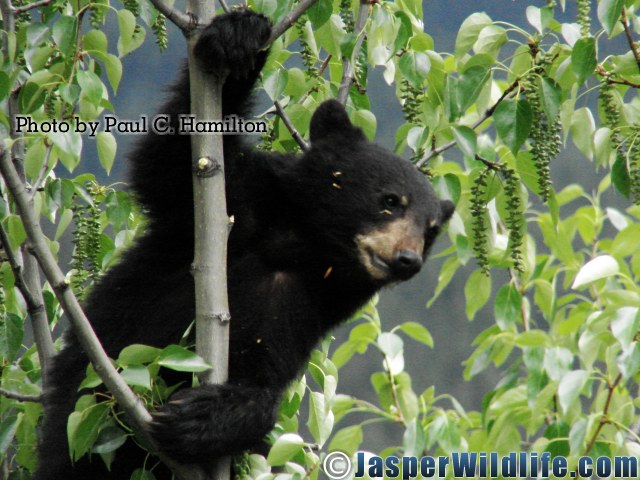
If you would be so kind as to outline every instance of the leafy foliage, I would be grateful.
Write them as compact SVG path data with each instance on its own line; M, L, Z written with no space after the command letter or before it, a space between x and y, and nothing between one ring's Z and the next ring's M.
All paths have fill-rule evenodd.
M270 127L261 148L282 152L300 149L294 133L306 135L312 110L341 89L346 60L355 66L355 81L349 85L347 106L353 119L371 137L378 125L367 92L367 72L378 66L387 84L393 85L406 122L397 129L395 148L428 174L441 196L453 199L457 209L447 232L453 246L445 250L433 300L444 292L458 271L465 276L466 316L491 318L490 325L474 340L474 351L465 363L465 378L473 378L492 364L504 374L500 384L488 388L482 405L469 412L451 395L413 384L404 356L405 340L431 347L434 340L420 321L385 327L371 301L351 322L349 338L339 346L326 339L310 360L308 373L285 394L268 456L246 455L236 462L244 478L274 478L279 467L279 478L318 478L324 456L335 449L351 455L366 446L367 425L381 421L401 426L403 437L380 454L448 454L455 451L546 451L567 456L572 469L581 455L639 455L637 385L640 373L639 323L640 293L640 114L637 107L640 84L640 57L636 43L640 1L578 1L574 18L565 9L565 0L526 6L527 25L511 25L472 10L457 32L454 51L444 55L423 27L422 1L398 0L371 4L340 0L319 0L274 45L263 75L263 90L284 109L282 115L265 114ZM75 252L69 270L70 282L80 295L134 237L141 217L125 192L98 184L94 175L72 176L87 148L83 135L73 132L35 132L19 137L10 133L11 115L28 115L38 123L64 120L76 127L112 110L108 95L117 91L123 74L122 57L137 50L151 28L161 48L166 47L165 19L146 1L129 0L119 11L107 0L91 3L56 0L17 17L16 31L4 36L0 77L0 120L7 145L24 149L23 169L40 216L56 225L49 245L56 255L70 228L75 231ZM24 395L38 395L43 383L36 346L23 345L27 311L8 261L0 266L0 355L2 359L1 388ZM70 446L75 459L92 451L108 463L131 433L91 368L84 383L101 391L100 396L83 396L69 420ZM152 409L173 391L158 375L159 366L195 372L206 366L183 345L160 350L132 345L115 360L124 378ZM35 428L42 410L38 403L1 396L0 459L13 478L24 478L35 468ZM370 402L338 393L339 370L355 356L370 351L377 353L381 368L370 379L377 401ZM12 251L26 254L25 231L14 205L4 194L0 215ZM554 175L562 155L573 167L591 170L598 183L594 189ZM292 0L253 0L249 5L277 22L292 10ZM109 173L116 155L116 138L101 131L96 140L100 164ZM52 329L63 314L50 286L41 286L47 318ZM117 27L117 38L109 38L100 29L108 21ZM359 8L368 9L364 29L358 24ZM142 466L133 478L154 478Z

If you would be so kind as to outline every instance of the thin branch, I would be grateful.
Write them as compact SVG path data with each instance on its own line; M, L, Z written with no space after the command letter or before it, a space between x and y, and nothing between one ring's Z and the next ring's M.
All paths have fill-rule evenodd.
M404 417L399 400L399 398L396 385L395 384L394 377L391 372L391 366L387 356L383 351L382 356L383 354L384 363L386 366L390 388L395 407L397 411L397 418L406 428L407 424L406 420Z
M596 73L605 78L608 83L612 84L616 84L628 86L636 89L640 89L640 84L629 81L625 79L620 79L620 80L613 78L614 74L606 70L601 64L596 67Z
M476 154L475 157L476 160L481 162L488 168L497 172L500 172L501 168L499 163L491 161L485 158L478 154Z
M21 6L13 7L12 9L14 14L17 14L26 12L39 7L45 6L53 2L53 0L41 0L33 3Z
M27 306L42 371L42 384L46 385L49 363L55 352L51 332L45 310L40 275L36 261L30 253L23 247L22 256L22 261L18 260L17 254L13 253L15 265L20 265L20 280L24 289L24 296ZM11 94L7 102L10 127L10 137L17 140L13 143L11 152L4 155L4 145L0 145L0 149L8 162L15 170L22 185L24 180L24 169L23 165L24 149L24 144L15 131L14 116L19 113L17 91ZM15 14L10 0L0 0L0 8L3 18L3 39L2 51L6 58L8 54L8 34L15 32ZM7 237L5 244L10 246Z
M145 427L151 419L142 402L133 392L118 373L107 356L83 311L50 250L35 213L32 209L27 191L19 176L17 171L5 149L4 143L0 141L0 170L6 185L16 204L25 229L30 246L57 298L71 322L77 337L99 376L130 419L137 437L152 447L154 442ZM182 467L158 451L157 456L176 473L182 471ZM184 475L180 478L190 478Z
M607 417L610 406L614 392L620 383L622 379L622 374L618 374L613 383L614 384L608 384L608 393L600 420L596 430L591 438L584 454L585 456L589 455L589 454L596 442L599 434L602 429L609 421Z
M35 395L21 394L16 392L10 391L0 388L0 395L6 398L23 402L27 402L42 403L42 395Z
M626 10L623 6L621 13L621 22L623 25L626 37L630 48L635 58L637 64L640 70L640 53L634 40L632 34L626 14Z
M11 246L8 235L1 223L0 224L0 242L13 273L15 285L17 287L25 301L29 315L35 315L40 312L44 312L44 304L36 298L31 292L26 284L23 274L23 266L20 257L18 257Z
M266 45L270 45L290 28L306 10L315 4L319 0L303 0L297 4L295 8L281 20L278 24L273 27L271 35Z
M37 265L29 253L25 251L25 266L21 264L20 257L14 252L4 227L0 223L0 241L12 271L15 284L26 304L38 353L42 370L42 384L47 385L48 368L55 351L45 308L40 285L40 275L32 271L37 269ZM25 277L31 280L26 282ZM33 290L29 286L31 282Z
M365 35L365 28L371 9L371 0L360 0L358 15L354 29L357 36L356 42L350 59L345 57L343 59L343 74L336 99L344 106L347 102L351 86L354 80L355 70L354 66L357 62Z
M30 200L32 201L37 193L41 187L46 178L49 171L49 160L53 145L52 143L48 143L44 161L40 172L37 178L32 185L28 186L30 190Z
M485 113L469 128L475 129L492 116L496 108L502 101L516 94L512 92L519 86L519 79L516 79L503 93L493 106L486 110ZM456 145L456 141L454 140L437 148L433 148L415 164L418 168L422 166L433 158L448 150Z
M294 139L296 141L303 151L308 151L310 147L309 143L305 140L297 130L284 110L282 106L277 99L274 103L275 108L278 115L280 117Z
M171 5L166 4L163 0L150 0L156 9L181 30L184 34L188 36L190 32L194 30L199 25L196 17L190 13L186 13L178 9Z
M220 5L224 12L226 13L230 13L231 9L228 5L225 0L219 0Z

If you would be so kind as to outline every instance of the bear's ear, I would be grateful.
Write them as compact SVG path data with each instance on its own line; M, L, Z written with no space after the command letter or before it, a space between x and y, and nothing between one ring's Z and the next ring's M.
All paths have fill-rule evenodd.
M353 125L350 121L344 107L336 100L332 99L324 102L317 108L312 117L310 124L310 140L312 144L323 139L329 139L337 137L346 137L354 140L361 140L365 138L361 130Z
M454 205L451 201L447 200L440 200L441 216L441 224L445 223L449 220L453 213L455 209Z

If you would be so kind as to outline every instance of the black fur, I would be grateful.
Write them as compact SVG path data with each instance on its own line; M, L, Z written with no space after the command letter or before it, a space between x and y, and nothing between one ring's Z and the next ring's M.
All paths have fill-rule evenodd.
M430 186L410 163L367 141L361 131L352 125L341 105L332 100L319 106L310 124L311 150L302 157L250 150L237 135L224 137L228 210L236 218L229 245L229 289L231 316L230 379L227 384L180 390L155 416L150 429L161 449L182 463L205 463L221 455L234 454L258 446L273 426L281 393L303 370L312 348L330 329L348 318L382 286L411 277L419 268L442 223L452 214L453 204L437 200ZM84 308L108 354L115 359L122 348L135 342L160 347L177 342L194 317L193 280L189 270L193 257L193 211L189 136L147 134L132 155L131 186L149 219L145 232L115 266L93 288ZM66 435L67 416L72 412L87 361L73 333L66 333L64 350L55 359L46 396L46 415L39 452L40 466L35 479L128 479L134 468L141 467L145 453L131 441L118 450L110 474L99 457L83 458L72 468L69 460ZM204 67L211 72L228 74L223 93L223 113L246 116L250 94L268 53L259 49L270 36L270 23L263 17L244 10L216 18L202 35L195 50ZM379 242L381 250L357 247L357 236L373 237L399 219L415 235L394 233L390 238L406 251L406 245L420 245L417 261L398 255ZM176 120L178 115L189 111L188 77L184 71L162 111ZM171 477L161 465L153 471L158 479ZM375 263L367 269L363 263L364 256Z

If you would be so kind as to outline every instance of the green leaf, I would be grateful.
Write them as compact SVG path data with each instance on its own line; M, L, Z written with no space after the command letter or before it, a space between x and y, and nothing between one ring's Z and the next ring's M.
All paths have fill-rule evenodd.
M344 453L350 457L355 454L363 440L363 436L362 427L359 425L354 425L340 429L334 436L330 444L328 451L339 451Z
M120 57L124 56L136 49L143 43L146 31L141 27L136 28L136 20L134 15L128 10L122 9L117 11L119 31L119 36L117 44L118 52Z
M502 286L497 293L495 301L494 311L496 322L500 327L501 329L505 330L511 325L517 322L521 317L522 298L515 285L510 283Z
M368 110L361 109L354 112L351 118L352 123L356 126L361 128L369 140L373 141L376 133L377 121L375 116L372 112Z
M617 274L619 271L619 266L616 259L609 255L602 255L593 259L583 266L578 272L571 287L573 289L580 289L595 281Z
M83 37L83 48L93 54L96 51L102 53L107 53L108 49L108 40L104 32L100 30L94 29L90 29Z
M637 307L625 307L627 306L617 309L611 322L611 330L614 336L619 342L623 349L627 349L634 340L640 325L640 319L638 314L639 310Z
M508 40L508 39L505 29L497 25L489 25L482 29L473 47L475 52L480 54L482 53L487 54L493 57L497 57L499 50Z
M541 34L543 34L545 29L548 27L550 21L553 20L553 10L550 8L541 8L530 6L526 8L526 16L529 23Z
M581 391L589 377L589 373L585 370L574 370L566 373L562 378L558 387L558 392L559 402L563 412L567 412L579 396Z
M95 105L99 105L102 99L103 87L102 81L100 79L95 73L87 70L79 70L77 73L77 81L80 86L83 97Z
M161 351L158 360L158 364L162 366L176 371L193 372L201 372L211 368L203 359L196 354L182 347L175 345L170 345Z
M434 295L427 303L427 308L431 307L435 301L440 295L444 289L448 286L461 264L458 258L454 256L449 256L445 261L441 269L438 277L438 281Z
M406 456L415 456L420 457L426 449L426 440L424 430L417 418L412 420L406 428L403 438L403 454Z
M551 453L552 457L561 456L568 456L570 452L568 439L569 437L569 425L563 421L551 423L544 432L544 437L550 440L545 450Z
M326 23L332 15L333 11L333 4L332 0L319 0L306 10L306 13L314 28L316 29L320 27Z
M8 75L4 72L0 72L0 101L7 97L11 89L11 83Z
M119 428L112 426L105 428L101 431L90 452L100 454L112 452L116 450L126 442L128 435Z
M465 156L470 158L474 158L477 150L477 136L474 130L466 126L453 126L452 129L457 145Z
M93 55L103 62L106 70L107 77L112 88L114 92L117 92L122 75L122 63L118 57L112 54L106 53L104 54L97 52Z
M81 412L75 412L69 417L68 428L68 435L72 459L77 460L89 451L98 437L99 432L103 426L109 410L108 404L104 403L99 403L90 406Z
M7 232L9 239L11 245L14 251L18 249L26 239L27 237L21 218L17 215L12 214L8 216L6 220Z
M129 480L156 480L156 478L154 474L150 471L145 469L136 469L132 474Z
M96 142L100 163L105 170L107 174L109 174L115 160L117 145L115 138L110 132L98 132L96 136Z
M428 56L424 53L411 50L405 52L401 57L398 64L401 73L410 83L419 88L423 83L430 70L430 61Z
M625 380L635 376L640 370L640 346L634 342L629 348L625 349L618 359L617 365Z
M515 344L521 347L533 347L544 346L548 344L549 338L547 333L541 330L528 330L518 335L515 340Z
M627 198L629 198L631 185L631 180L627 166L626 159L621 155L616 155L616 159L611 170L611 178L614 186L617 191Z
M524 100L506 99L498 104L493 116L497 132L507 147L515 154L528 138L532 122L532 112L530 104Z
M44 138L38 138L27 150L24 161L25 171L28 177L33 179L37 178L44 164L47 149L44 143Z
M0 458L2 458L11 445L18 429L25 415L21 412L14 416L6 418L4 418L0 425Z
M600 22L610 36L620 17L624 4L624 0L599 0L597 10L597 15Z
M52 35L53 39L61 53L66 56L70 56L74 54L75 48L77 25L77 18L74 16L61 16L54 24L52 28Z
M589 159L593 158L594 148L593 140L595 129L596 131L595 122L591 110L585 106L574 111L572 114L570 129L572 139L577 148Z
M460 114L462 114L475 102L487 81L490 77L490 69L480 66L471 66L473 67L466 68L460 76L457 86L457 102Z
M16 355L22 344L23 338L23 331L24 325L22 319L18 316L12 313L6 313L0 316L0 357L5 361L10 363L14 361Z
M406 334L413 339L423 344L432 348L434 344L433 339L429 331L424 326L417 322L406 322L399 326L398 329Z
M147 368L143 366L135 366L125 367L120 373L122 377L128 385L133 386L141 387L151 391L151 377L149 372Z
M137 344L126 346L119 354L117 362L119 366L132 365L140 365L150 363L156 360L160 354L161 350L157 348L145 345Z
M28 114L38 109L44 102L46 95L46 90L44 89L34 82L28 82L19 90L18 101L19 108L21 114Z
M318 444L323 445L326 441L331 433L333 427L334 421L333 413L330 411L329 402L322 392L312 392L309 396L309 418L307 424L308 428L314 439Z
M304 443L303 439L299 435L292 433L285 433L278 438L270 450L266 461L272 466L277 466L282 465L288 461L303 449Z
M469 49L473 47L480 33L484 28L493 24L492 19L484 12L472 14L464 20L458 32L455 44L455 56L459 58L466 54Z
M385 356L385 367L392 375L396 375L400 373L404 370L404 365L403 342L399 336L389 332L384 332L378 337L377 342L378 347Z
M411 21L408 15L402 11L398 11L393 14L399 20L399 29L395 39L393 49L394 53L399 51L405 48L409 39L410 39L413 34L413 31Z
M58 154L62 163L69 172L73 171L80 161L80 156L82 148L82 138L80 134L71 130L68 132L55 132L50 134L49 137L55 146L56 153Z
M318 46L323 48L336 57L340 57L342 40L346 33L344 29L344 24L339 15L333 14L327 22L315 32L315 37L318 42Z
M285 68L278 68L266 74L263 80L263 86L267 94L268 94L272 101L278 100L282 95L287 85L288 79L288 70Z
M562 96L561 88L551 79L547 77L542 77L540 80L539 94L543 110L548 120L553 121L560 112L560 108Z
M594 37L587 37L585 38L580 38L574 45L571 56L571 63L573 71L576 76L577 84L581 85L588 77L592 75L597 65L596 50L596 42Z
M475 270L470 275L465 286L466 313L469 320L473 320L477 312L485 305L489 298L491 293L491 279L479 270Z
M573 360L573 354L568 349L560 347L555 347L546 350L543 363L544 363L544 368L550 378L555 381L559 382L568 371L572 368Z

